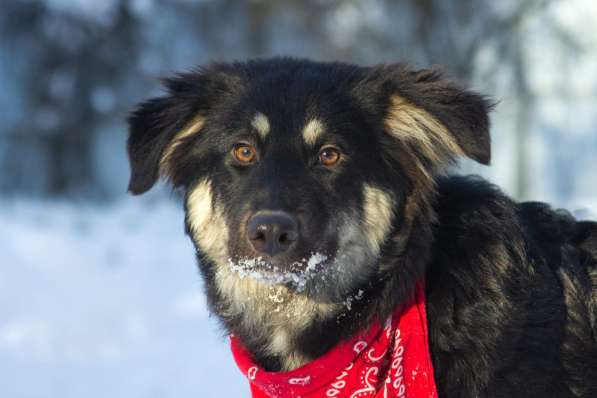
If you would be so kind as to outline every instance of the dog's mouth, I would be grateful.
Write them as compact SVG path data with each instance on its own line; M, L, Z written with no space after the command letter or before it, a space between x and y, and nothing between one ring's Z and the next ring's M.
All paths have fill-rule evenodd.
M264 284L271 285L284 285L291 286L298 291L303 291L309 281L318 276L329 262L329 255L317 252L298 261L287 263L279 264L262 257L256 257L252 258L248 257L240 258L236 260L229 259L229 267L234 273L238 274L240 278L250 278Z

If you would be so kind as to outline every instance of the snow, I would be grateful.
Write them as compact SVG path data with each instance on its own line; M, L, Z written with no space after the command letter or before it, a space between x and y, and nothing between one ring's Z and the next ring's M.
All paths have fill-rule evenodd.
M349 311L351 310L353 301L360 301L364 296L364 291L360 289L359 289L355 295L347 297L345 301L344 300L344 304L348 310Z
M298 291L303 291L308 281L317 276L320 269L319 265L324 263L329 257L320 253L312 253L309 259L302 259L302 261L291 264L288 271L283 271L276 266L272 266L261 257L253 258L243 258L235 262L229 258L230 269L242 278L248 277L269 285L284 284L289 283L293 284Z
M246 381L234 365L226 340L215 319L208 316L199 275L196 268L192 246L183 232L183 211L170 201L128 198L111 205L101 206L55 202L15 201L0 200L0 375L1 397L115 397L248 397Z

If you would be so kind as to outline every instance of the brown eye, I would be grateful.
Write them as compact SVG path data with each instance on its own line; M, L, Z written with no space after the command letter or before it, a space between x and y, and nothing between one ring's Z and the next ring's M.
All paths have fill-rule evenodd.
M332 166L336 164L340 159L341 155L339 150L333 147L323 147L319 154L319 159L320 163L326 166Z
M251 163L255 160L257 156L257 152L255 148L248 144L241 144L234 147L233 151L233 155L235 159L241 163L247 164Z

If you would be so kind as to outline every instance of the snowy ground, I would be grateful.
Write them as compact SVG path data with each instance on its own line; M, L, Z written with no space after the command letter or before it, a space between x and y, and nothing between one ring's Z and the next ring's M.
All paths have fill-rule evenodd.
M174 202L142 198L126 198L110 206L77 205L66 203L0 201L0 396L4 398L185 397L248 397L247 384L233 363L226 341L219 331L215 319L208 317L191 245L183 233L182 211ZM582 209L576 214L584 218L595 218L596 206L589 210L586 200L569 203L569 209Z
M76 206L65 203L0 202L0 396L4 398L182 397L244 397L249 395L245 381L233 363L227 344L214 318L208 318L200 280L194 261L193 248L183 233L182 211L173 203L160 201L156 203L131 198L107 207Z

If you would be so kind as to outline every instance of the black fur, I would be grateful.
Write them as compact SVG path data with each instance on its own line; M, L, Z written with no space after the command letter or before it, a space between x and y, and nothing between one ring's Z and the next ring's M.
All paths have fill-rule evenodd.
M187 231L197 246L199 265L205 280L209 306L229 331L237 334L262 366L273 371L314 359L377 318L382 319L408 299L417 280L426 279L430 347L440 397L597 397L597 222L578 222L570 215L540 203L516 203L491 184L477 177L441 177L442 170L461 154L486 164L491 159L488 115L491 105L485 98L445 80L435 71L413 71L399 64L368 67L278 58L229 64L216 64L166 80L167 95L145 102L131 115L128 146L132 171L129 189L136 195L149 190L161 174L186 193ZM246 306L219 286L218 273L227 266L211 248L204 247L193 213L193 193L206 179L211 184L209 213L220 214L227 228L226 249L232 261L256 255L244 236L247 218L261 209L283 210L298 217L302 235L293 249L266 262L281 269L315 251L329 256L320 277L309 280L303 290L289 281L283 284L289 299L304 298L315 306L330 305L333 310L306 315L301 328L287 330L273 322L259 322L260 309L280 308L258 297ZM347 217L359 233L366 230L367 185L391 198L392 222L376 251L361 241L350 242L354 254L374 252L374 259L337 269L333 259L341 254ZM247 142L257 147L260 161L250 166L238 164L229 154L237 142ZM340 148L344 156L337 166L325 167L316 162L319 146L330 143ZM304 143L301 133L307 120L321 119L326 130L313 149ZM267 115L270 131L265 139L255 132L250 121L257 111ZM417 136L393 132L387 118L403 116ZM177 134L198 116L202 118L201 131L178 139ZM286 332L288 347L275 351L271 347L273 333ZM401 98L401 108L393 108L393 98ZM433 148L426 144L423 133L428 136ZM350 297L350 306L342 305Z

